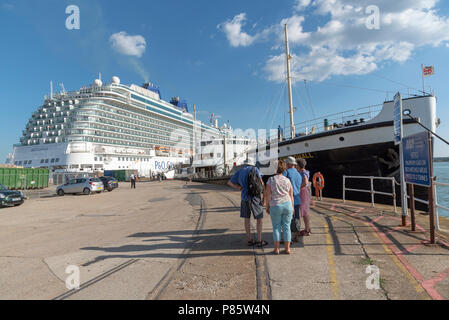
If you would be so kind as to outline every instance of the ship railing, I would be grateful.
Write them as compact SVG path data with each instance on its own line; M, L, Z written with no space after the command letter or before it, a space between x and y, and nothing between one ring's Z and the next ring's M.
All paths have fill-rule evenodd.
M353 192L370 193L371 195L371 205L374 209L375 205L375 196L376 194L380 195L391 196L393 200L394 213L397 213L397 209L396 196L395 186L397 183L395 177L385 177L363 176L349 176L343 175L343 203L347 202L346 201L346 192L349 191ZM370 190L356 189L346 187L346 179L361 179L370 180ZM376 191L374 188L374 180L383 180L391 182L391 193L387 192Z
M345 126L349 126L348 121L350 121L353 126L370 120L377 116L380 112L382 110L383 104L374 105L345 111L320 117L295 124L295 132L300 136L314 134L339 128ZM289 132L288 127L284 129L284 136L287 129ZM325 120L327 120L328 126L325 125Z

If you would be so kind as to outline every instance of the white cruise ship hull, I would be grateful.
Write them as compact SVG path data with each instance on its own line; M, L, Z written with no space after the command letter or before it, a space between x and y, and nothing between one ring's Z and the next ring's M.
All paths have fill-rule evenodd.
M112 170L133 170L137 171L139 175L148 177L160 173L164 173L177 166L185 165L190 163L190 159L185 157L167 156L150 156L137 153L128 153L123 149L118 148L97 146L89 143L60 143L43 146L25 146L15 147L13 156L16 161L26 162L31 161L30 166L41 167L48 166L53 168L54 172L58 173L63 172L82 172L87 173L102 172ZM108 149L114 149L114 153L107 153ZM95 152L96 151L101 151L101 153Z

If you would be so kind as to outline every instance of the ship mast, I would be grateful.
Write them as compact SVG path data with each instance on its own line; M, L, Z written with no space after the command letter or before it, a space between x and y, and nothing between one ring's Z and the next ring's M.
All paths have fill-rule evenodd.
M291 70L290 61L292 57L291 58L289 48L288 35L287 24L285 24L285 39L286 49L287 71L288 92L289 98L289 103L290 125L290 132L292 140L295 136L294 117L293 110L292 89L292 85Z

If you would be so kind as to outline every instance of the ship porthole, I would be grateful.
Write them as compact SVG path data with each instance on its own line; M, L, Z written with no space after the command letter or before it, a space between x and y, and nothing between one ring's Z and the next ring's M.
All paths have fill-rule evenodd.
M309 147L309 143L305 143L305 147Z
M340 137L339 140L343 142L345 139L344 137Z
M290 147L287 147L288 152L290 149Z

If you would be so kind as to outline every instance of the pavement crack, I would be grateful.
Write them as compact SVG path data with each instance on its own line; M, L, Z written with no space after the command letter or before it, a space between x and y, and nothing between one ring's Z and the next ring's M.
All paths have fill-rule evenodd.
M65 283L65 280L58 277L53 271L45 260L45 258L42 258L40 259L43 264L45 264L45 265L49 271L53 276L55 278L63 283Z
M351 230L355 237L356 241L360 247L361 251L362 251L364 256L364 260L369 261L375 262L375 260L371 258L366 249L365 245L361 239L353 223L349 221L340 218L335 215L330 215L326 213L318 211L319 210L314 209L314 211L321 215L326 216L328 219L333 220L331 219L337 220L346 224L350 226ZM391 300L391 299L388 292L385 287L385 281L383 280L381 281L380 282L380 290L381 288L383 294L387 300Z

